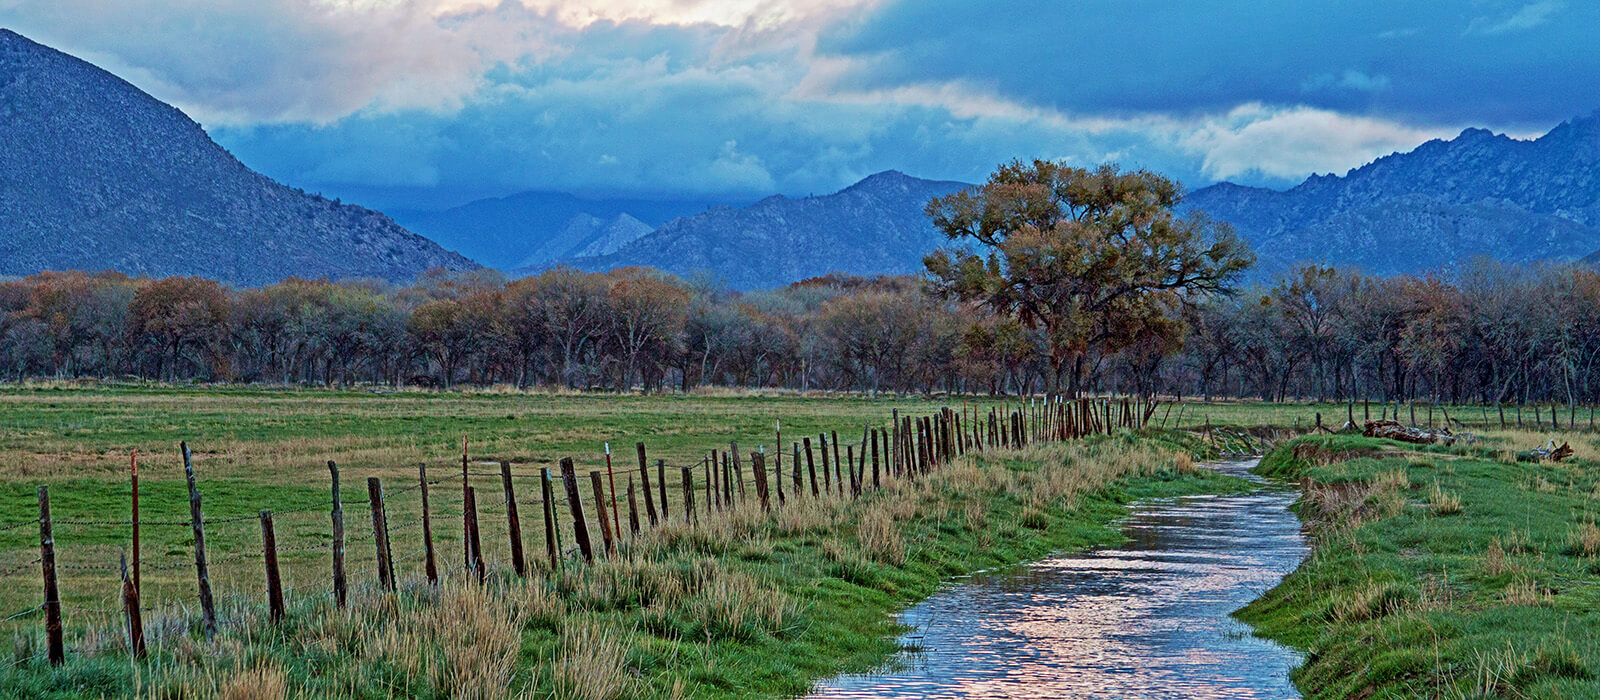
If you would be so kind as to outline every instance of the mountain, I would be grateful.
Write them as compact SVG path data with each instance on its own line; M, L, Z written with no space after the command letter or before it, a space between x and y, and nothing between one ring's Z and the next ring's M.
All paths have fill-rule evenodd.
M530 191L505 197L479 200L439 212L394 211L395 218L409 228L494 268L505 269L534 265L554 259L608 254L670 220L705 210L711 202L682 200L590 199L565 193ZM604 238L610 243L596 247L597 236Z
M1290 190L1280 191L1224 183L1193 191L1186 204L1230 223L1251 242L1260 259L1255 274L1262 280L1300 262L1349 265L1376 275L1453 269L1474 256L1486 256L1510 262L1569 261L1600 251L1600 117L1600 113L1561 124L1538 139L1521 141L1480 129L1468 129L1452 140L1432 140L1407 153L1388 155L1343 176L1315 176Z
M93 65L0 28L0 254L0 275L24 275L48 269L118 270L138 276L199 275L242 285L270 283L286 277L375 277L406 282L428 268L473 269L477 264L397 225L383 214L294 190L246 168L183 113Z
M693 216L676 219L608 255L575 258L559 261L582 269L601 270L640 265L654 266L683 276L707 270L735 289L769 288L832 272L866 275L912 273L922 269L922 256L945 242L923 212L928 200L971 187L961 182L922 180L893 170L871 176L832 195L797 198L773 196L743 208L717 207ZM529 274L548 265L519 270Z

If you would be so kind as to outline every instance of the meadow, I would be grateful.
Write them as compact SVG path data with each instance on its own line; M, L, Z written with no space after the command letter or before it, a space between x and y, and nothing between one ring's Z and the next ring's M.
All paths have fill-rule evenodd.
M1297 508L1316 539L1312 556L1294 573L1239 614L1263 634L1308 652L1306 663L1292 677L1308 698L1378 697L1503 698L1600 696L1596 673L1600 666L1600 501L1600 452L1594 434L1555 434L1557 441L1570 441L1578 454L1561 462L1537 463L1517 455L1553 436L1533 431L1492 431L1472 445L1422 447L1345 435L1306 436L1281 446L1261 463L1264 473L1301 481L1304 492Z
M1193 402L1158 407L1147 430L962 458L927 480L894 481L862 497L793 498L785 508L763 514L749 499L714 517L685 523L680 467L692 467L698 509L705 509L702 460L709 449L774 452L780 420L785 444L837 434L843 446L860 447L862 425L885 426L891 414L924 415L943 407L1005 410L1027 402L983 397L707 391L689 395L550 393L492 389L438 393L195 386L38 383L0 387L0 580L0 598L14 649L0 692L65 697L128 694L259 697L311 692L345 695L633 697L797 695L816 678L884 663L899 649L892 614L955 575L1118 540L1114 523L1126 503L1147 496L1237 490L1244 485L1191 466L1228 443L1204 437L1249 432L1282 449L1265 462L1274 475L1317 482L1302 514L1320 534L1316 556L1244 614L1266 634L1315 653L1296 679L1310 694L1331 698L1366 689L1573 688L1596 663L1560 635L1588 635L1586 582L1600 573L1592 504L1600 445L1579 416L1574 430L1500 428L1495 413L1467 407L1442 408L1482 437L1474 446L1443 450L1324 434L1292 441L1321 420L1331 427L1388 409L1327 403ZM621 492L638 473L634 443L645 442L653 480L658 458L669 467L665 524L618 540L618 555L579 567L564 497L554 494L562 561L548 562L537 471L570 456L580 477L604 468L607 441ZM151 661L128 665L120 607L121 558L129 551L129 455L140 452L143 583ZM68 665L52 670L42 662L36 493L50 486L68 643ZM187 494L177 446L188 441L203 498L221 629L216 645L200 642ZM341 610L330 599L329 460L340 464L353 604ZM377 556L365 501L367 476L383 479L400 591L385 594L374 585ZM488 585L471 584L465 574L460 481L463 436L479 507ZM290 615L282 625L266 621L259 510L273 510ZM530 575L511 573L501 461L514 473ZM426 468L441 585L428 587L423 576L419 465ZM1578 455L1564 466L1520 466L1514 455L1553 439L1570 441ZM1442 649L1440 640L1477 624L1490 639ZM1376 634L1394 652L1380 665L1359 661ZM1533 607L1510 632L1495 628L1508 605ZM1470 619L1435 627L1428 616L1463 615ZM1548 641L1529 648L1511 643L1521 635ZM580 658L563 649L600 649Z
M924 479L892 480L860 497L805 494L766 514L750 499L687 524L674 480L665 524L619 540L617 554L580 567L566 539L559 568L545 562L538 492L518 481L530 570L526 579L509 572L503 501L480 508L489 582L481 587L464 576L459 515L460 438L465 434L473 474L492 473L504 459L521 477L570 455L581 472L604 467L603 442L612 441L619 480L636 466L632 443L645 441L652 462L697 466L703 451L739 441L741 452L759 448L782 420L785 442L839 431L841 442L858 445L862 423L882 425L893 410L922 415L962 399L744 394L671 396L529 394L503 391L439 394L150 387L90 388L37 384L4 390L4 513L32 514L35 485L50 484L61 557L70 662L59 670L43 666L37 611L9 620L16 643L12 667L0 676L0 692L70 697L137 692L185 697L256 690L345 695L626 697L722 694L760 696L801 694L815 678L882 664L899 649L892 612L925 596L950 576L1120 539L1114 523L1126 503L1145 496L1242 489L1242 483L1192 466L1210 448L1187 434L1154 430L961 458ZM146 624L152 659L130 666L117 607L118 559L127 549L127 452L140 448ZM206 509L222 632L213 646L199 641L186 494L174 448L179 439L192 444ZM328 590L327 460L343 464L353 603L335 609ZM385 479L400 590L385 594L371 582L375 559L359 476ZM265 620L257 509L274 508L290 611L282 625ZM0 532L13 567L1 596L19 610L38 605L37 532L24 527ZM421 576L419 521L418 462L438 470L430 504L443 581L433 588ZM479 492L499 494L498 478L473 477Z

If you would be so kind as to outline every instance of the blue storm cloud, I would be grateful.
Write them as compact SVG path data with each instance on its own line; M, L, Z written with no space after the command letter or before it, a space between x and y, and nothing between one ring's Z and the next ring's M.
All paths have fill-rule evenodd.
M149 0L111 5L93 0L0 0L0 24L98 63L188 111L247 164L294 185L383 207L435 206L527 189L718 198L829 192L875 171L894 168L925 177L979 180L1003 159L1040 156L1088 164L1110 160L1164 170L1195 186L1221 179L1282 186L1316 172L1340 171L1473 125L1529 135L1600 107L1600 53L1591 48L1600 5L1552 0L1270 2L1246 1L823 0L772 5L783 12L719 22L683 22L624 12L621 19L574 22L556 0L423 0L330 4L312 0ZM584 6L645 7L653 0L609 0Z

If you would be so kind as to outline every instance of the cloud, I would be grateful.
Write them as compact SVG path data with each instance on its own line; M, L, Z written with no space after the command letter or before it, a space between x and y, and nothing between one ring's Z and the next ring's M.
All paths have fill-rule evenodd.
M1430 0L1350 0L1346 3L1092 3L1063 8L1030 0L809 0L374 0L0 0L0 23L101 65L193 115L246 163L288 183L337 195L360 192L378 206L402 205L423 189L452 200L532 189L707 195L828 192L878 170L895 168L923 176L975 180L1009 158L1043 156L1089 165L1108 159L1163 170L1195 185L1222 177L1282 186L1313 172L1340 171L1471 124L1524 133L1600 107L1600 52L1592 51L1588 28L1600 25L1600 5L1493 5L1464 37L1460 11Z
M1472 20L1465 31L1467 35L1494 36L1526 31L1544 25L1556 14L1565 8L1566 4L1559 0L1543 0L1523 6L1507 16L1496 17L1481 16Z
M1209 177L1221 180L1250 176L1284 179L1301 178L1308 173L1343 172L1390 153L1408 150L1432 138L1447 138L1460 130L1451 128L1415 128L1383 120L1345 115L1306 107L1272 108L1257 104L1240 106L1226 114L1204 120L1189 133L1178 138L1183 148L1202 157L1202 171Z

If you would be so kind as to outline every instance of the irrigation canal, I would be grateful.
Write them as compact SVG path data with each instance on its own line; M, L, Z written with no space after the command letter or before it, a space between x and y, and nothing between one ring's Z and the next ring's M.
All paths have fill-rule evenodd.
M1122 547L1053 558L1006 572L975 575L956 582L903 614L903 621L916 631L905 640L915 648L882 673L837 677L818 686L815 698L1298 698L1287 676L1300 657L1288 648L1255 637L1229 614L1271 588L1309 553L1297 518L1287 510L1294 492L1269 487L1245 495L1157 500L1136 505L1123 527L1130 541ZM1206 466L1248 478L1252 460L1214 463Z

